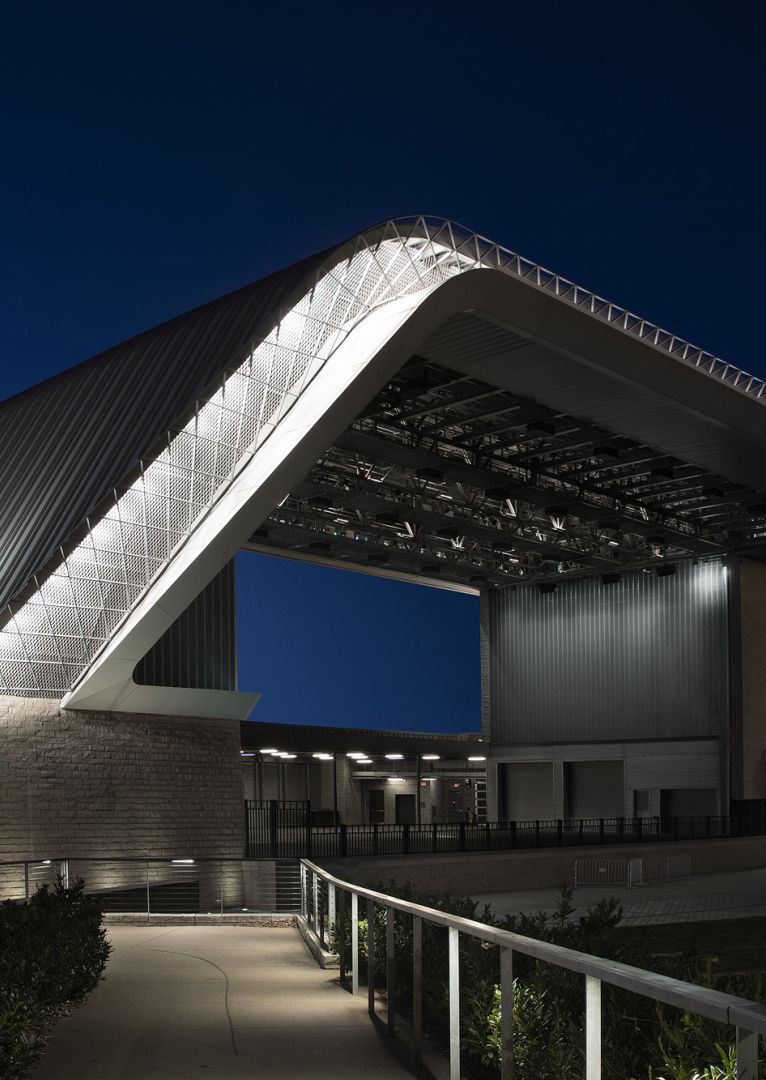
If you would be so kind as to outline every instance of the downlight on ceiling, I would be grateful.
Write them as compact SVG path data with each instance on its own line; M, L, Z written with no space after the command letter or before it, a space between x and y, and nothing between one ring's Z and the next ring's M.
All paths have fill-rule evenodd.
M352 759L358 759L363 758L367 756L364 752L349 752L345 755Z
M367 765L373 763L371 758L364 757L366 758L360 758L356 759L356 764Z
M396 753L392 754L386 754L385 756L387 760L396 760L396 761L404 759L404 755Z
M422 761L431 761L440 760L440 755L436 754L424 754L420 756Z
M486 761L486 756L470 756L466 759L470 762L477 762Z
M275 748L265 748L260 750L260 754L268 754L272 755L278 753L278 750Z
M333 760L333 754L322 752L317 752L312 755L314 759L325 761Z

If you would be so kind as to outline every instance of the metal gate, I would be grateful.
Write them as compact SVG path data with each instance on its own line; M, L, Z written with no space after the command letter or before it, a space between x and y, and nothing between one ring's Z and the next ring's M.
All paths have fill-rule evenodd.
M312 852L312 836L310 802L303 800L248 800L245 807L246 819L246 858L298 858Z

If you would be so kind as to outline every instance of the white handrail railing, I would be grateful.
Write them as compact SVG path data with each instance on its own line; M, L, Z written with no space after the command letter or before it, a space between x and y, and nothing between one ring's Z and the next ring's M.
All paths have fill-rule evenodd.
M585 1008L586 1080L601 1080L601 983L605 983L736 1028L737 1080L758 1080L758 1035L766 1035L766 1007L754 1002L635 967L521 935L392 896L340 879L307 859L301 859L303 917L317 928L320 917L314 913L323 906L318 903L318 881L323 881L329 891L329 910L338 912L338 893L351 895L352 965L352 993L359 993L358 925L359 899L366 899L368 926L368 1010L374 1015L374 943L371 931L376 905L387 911L388 1026L389 1034L394 1034L395 1000L393 981L393 912L397 911L413 917L413 1046L416 1063L420 1062L422 1039L422 921L448 928L449 986L450 1080L460 1080L460 1032L459 935L463 933L501 948L501 992L504 1002L513 1000L513 951L585 976ZM502 1075L505 1080L513 1076L513 1009L503 1008L501 1014L502 1034ZM323 939L325 928L322 914L319 932Z

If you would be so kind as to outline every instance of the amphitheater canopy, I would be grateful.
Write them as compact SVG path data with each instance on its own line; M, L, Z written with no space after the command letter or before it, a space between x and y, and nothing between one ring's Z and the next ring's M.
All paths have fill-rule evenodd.
M60 695L70 707L147 708L152 703L132 679L134 666L239 548L248 546L473 589L672 565L677 559L761 554L766 536L764 383L617 306L473 233L445 221L420 217L385 223L284 271L142 335L0 405L0 692Z

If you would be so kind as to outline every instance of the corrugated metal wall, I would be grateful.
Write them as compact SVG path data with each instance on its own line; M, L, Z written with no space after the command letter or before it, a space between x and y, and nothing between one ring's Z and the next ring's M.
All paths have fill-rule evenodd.
M235 577L235 565L232 559L159 640L136 667L134 674L135 681L141 684L206 689L236 690Z
M698 564L680 563L675 575L659 578L653 573L626 574L617 584L605 585L596 577L560 584L554 593L543 594L533 585L490 594L491 674L491 738L495 744L535 743L718 735L725 732L728 710L726 571L718 560Z

